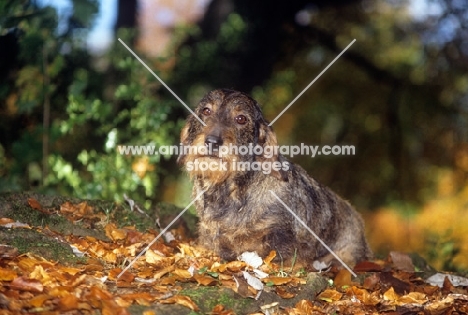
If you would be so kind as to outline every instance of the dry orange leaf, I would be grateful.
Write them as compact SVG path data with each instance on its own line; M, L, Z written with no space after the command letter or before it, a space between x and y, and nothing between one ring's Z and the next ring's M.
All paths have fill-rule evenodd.
M179 243L178 246L183 256L186 256L195 257L195 255L193 251L192 247L187 244L183 243Z
M53 297L47 294L42 294L35 296L28 301L30 306L33 307L37 308L38 307L42 307L45 301L53 298Z
M66 273L70 275L75 275L83 271L84 270L79 268L65 267L60 267L60 271Z
M41 281L41 283L47 286L49 286L52 284L56 283L57 279L52 278L49 273L45 271L43 267L41 265L37 265L34 270L30 273L29 278Z
M361 289L355 286L352 286L345 291L348 296L352 296L360 300L363 304L368 305L376 305L381 302L380 301L379 293L378 291L374 292L371 294L365 289Z
M173 263L174 261L174 257L166 257L159 254L151 249L148 249L145 254L145 258L147 263L152 264L159 266L165 266Z
M352 284L351 279L351 274L348 270L344 269L343 269L339 271L335 277L334 282L335 286L339 288L343 286L348 286Z
M383 295L384 300L393 301L397 300L399 297L395 292L393 288L394 287L390 287Z
M17 277L17 273L15 271L7 269L1 268L0 269L0 281L11 281Z
M405 304L410 303L422 304L426 302L427 300L427 298L425 294L418 292L411 292L406 295L400 297L397 301L399 303Z
M72 294L70 294L61 298L58 304L60 311L67 311L74 310L78 308L78 300L76 296Z
M320 293L317 297L319 299L328 302L332 302L340 300L343 294L335 290L331 289L326 289L326 290Z
M281 298L285 299L289 299L295 297L296 294L289 292L283 287L276 287L276 292Z
M177 304L182 305L194 311L199 311L199 309L197 305L188 297L186 296L177 295L170 298L163 300L158 301L163 304Z
M172 273L182 278L188 279L192 278L192 277L191 273L187 270L183 269L175 269Z
M363 261L356 264L353 269L357 272L370 272L377 271L377 272L382 270L382 266L376 263L376 262Z
M213 285L217 283L217 279L213 278L209 276L204 275L194 274L193 278L197 281L197 283L202 285L204 286L208 286Z
M102 315L130 315L130 313L124 308L119 306L115 301L111 300L105 300L103 301L102 302Z
M16 277L10 284L10 288L13 289L32 292L39 292L39 293L43 292L43 285L40 281L36 280L27 279L23 277Z
M140 304L144 304L143 301L150 302L156 300L155 296L149 293L145 292L140 292L142 293L132 293L124 294L120 295L121 298L125 300L132 301L136 301Z
M175 266L174 265L170 265L166 267L159 271L154 274L153 278L158 279L165 275L166 274L173 271L175 268Z
M223 272L227 270L231 271L232 272L238 272L242 270L242 269L246 267L246 263L241 261L233 261L231 262L227 262L229 263L220 266L219 271Z
M16 221L10 218L0 218L0 224L1 226L11 223L15 222ZM6 245L1 245L4 246Z
M60 212L69 216L75 219L79 219L87 215L92 214L94 209L85 202L81 202L81 203L75 205L67 201L60 206ZM93 215L90 216L93 217Z
M103 300L112 299L113 297L113 295L109 292L103 289L96 287L97 286L92 286L90 289L89 296L99 300Z
M105 228L106 236L115 241L122 240L124 240L127 236L127 231L124 229L119 229L113 224L107 224Z
M290 277L268 277L261 280L266 283L271 283L275 285L281 285L286 284L292 281L292 278Z
M77 207L71 203L67 201L68 202L63 203L60 207L60 212L65 213L73 213L77 211Z
M219 304L215 306L210 313L212 315L235 315L235 313L231 310L225 310L223 305Z
M263 260L265 264L269 265L271 262L276 256L276 251L272 250L267 257L263 258L265 259Z
M298 311L299 313L297 314L312 314L315 308L311 301L307 300L300 300L300 301L296 303L295 307Z
M232 279L232 275L231 278L231 280L222 280L220 281L222 286L225 287L232 289L234 291L236 291L238 286L235 280Z
M29 256L25 257L22 257L20 261L18 262L18 266L25 271L30 272L35 269L36 265L41 265L42 267L47 268L54 267L55 264L46 260L42 258L38 259L33 256Z
M36 199L32 198L28 198L28 203L31 208L39 211L45 213L49 213L46 211L44 211L42 206Z
M134 280L135 276L131 273L128 271L121 275L119 274L123 271L122 270L121 268L114 268L109 271L109 279L112 280L122 281L127 282L131 282ZM120 276L118 279L117 277L120 275Z

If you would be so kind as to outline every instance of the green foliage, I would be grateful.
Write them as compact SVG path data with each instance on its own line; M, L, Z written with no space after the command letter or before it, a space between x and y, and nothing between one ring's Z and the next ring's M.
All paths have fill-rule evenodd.
M30 184L31 166L41 162L43 156L42 143L46 133L49 137L50 149L47 159L49 172L43 182L44 189L85 198L102 198L122 201L124 192L149 206L146 200L154 195L160 176L166 171L155 166L168 156L127 156L117 153L116 147L123 144L160 146L173 144L178 123L166 121L176 102L163 100L158 95L161 85L119 42L104 58L111 62L103 73L92 66L93 59L82 47L82 33L65 31L61 36L56 31L58 21L56 11L49 7L41 9L28 2L24 8L20 1L13 1L11 7L0 7L10 15L2 16L2 27L18 27L22 33L19 39L18 69L17 74L2 91L10 101L1 105L14 108L14 115L26 114L33 119L29 130L20 130L20 134L9 149L14 158L4 153L3 145L0 157L3 162L0 171L5 177L0 182L0 190L10 190L26 187ZM75 0L74 13L70 20L82 26L92 25L91 16L97 12L97 0ZM42 127L41 117L46 99L51 99L51 124L45 132ZM135 31L123 30L119 35L126 43L131 42L135 35ZM69 30L76 26L68 25ZM134 171L138 165L138 173ZM66 53L60 53L65 48Z

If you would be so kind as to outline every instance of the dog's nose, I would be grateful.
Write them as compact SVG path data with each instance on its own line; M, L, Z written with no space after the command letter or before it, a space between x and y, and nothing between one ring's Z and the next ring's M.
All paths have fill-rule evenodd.
M205 139L205 145L210 146L213 148L217 148L223 144L223 142L221 138L217 136L212 135L208 135Z

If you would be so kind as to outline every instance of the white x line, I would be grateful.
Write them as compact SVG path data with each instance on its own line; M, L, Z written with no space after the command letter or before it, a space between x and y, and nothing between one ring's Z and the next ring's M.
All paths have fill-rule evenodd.
M320 237L316 234L298 217L272 190L269 190L272 195L278 199L278 200L301 224L302 225L326 248L343 266L344 267L355 277L357 277L357 276L349 266L333 252L333 251L324 241L320 239Z
M170 88L161 78L154 73L136 53L134 53L132 49L131 49L119 38L118 40L126 49L130 51L137 60L158 80L166 89L172 93L175 98L191 112L191 114L195 116L200 122L203 126L207 125L191 110L189 106L184 103Z
M285 107L281 113L277 115L277 117L270 122L269 126L271 126L280 116L284 114L285 111L297 101L297 99L309 89L311 85L315 83L321 75L329 69L337 59L339 59L344 52L357 40L355 39L354 39L328 66L308 85L303 89L301 93L300 93L291 101L289 105Z
M121 277L134 263L134 262L144 254L161 236L184 214L190 207L206 190L204 190L198 194L187 206L184 210L183 210L170 222L166 228L161 231L157 237L156 237L132 260L128 266L121 271L117 277L117 279Z

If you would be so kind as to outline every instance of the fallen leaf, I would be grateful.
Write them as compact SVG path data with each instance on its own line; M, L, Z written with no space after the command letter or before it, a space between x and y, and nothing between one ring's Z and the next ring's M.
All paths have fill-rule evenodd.
M393 287L390 287L383 295L384 300L393 301L397 300L399 297L395 292Z
M238 259L238 260L243 261L250 266L254 268L259 268L263 263L263 261L261 257L255 252L246 252L242 253Z
M427 300L427 298L425 294L417 292L411 292L406 295L402 296L396 300L398 301L396 302L403 304L412 304L410 303L419 304L424 304Z
M382 270L382 266L376 263L367 261L363 261L356 264L353 269L356 272L378 272Z
M174 265L170 265L160 270L154 274L153 278L158 279L159 279L165 275L166 274L173 271L175 268L175 266Z
M292 281L292 278L290 277L269 277L263 279L263 282L268 283L270 283L274 285L283 285L288 283Z
M74 310L78 308L78 300L76 296L72 294L70 294L61 298L58 304L60 311L64 312Z
M39 293L43 292L43 286L41 282L37 280L25 279L27 278L21 277L16 277L10 284L10 289L20 290L22 291L39 292Z
M279 304L278 302L274 302L266 305L263 305L260 307L262 311L263 314L272 314L270 315L278 314L279 312Z
M204 275L194 274L193 278L197 281L197 283L202 285L205 286L213 285L217 283L218 282L217 279L213 278L209 276Z
M441 314L444 312L450 310L448 309L453 309L453 305L454 301L451 297L447 297L443 299L443 300L431 302L424 306L424 311L429 314Z
M373 306L378 304L382 301L380 301L379 292L377 291L370 294L366 289L362 289L355 286L352 286L346 290L346 294L351 297L357 298L360 301L365 305L371 305Z
M250 286L257 290L263 290L263 283L257 278L251 275L250 273L243 271L243 275L247 282Z
M180 269L175 269L173 272L173 273L181 278L189 279L193 277L192 276L188 270Z
M84 270L79 268L65 267L60 267L60 271L71 275L75 275L83 271Z
M6 224L15 222L16 221L10 218L0 218L0 226L4 226ZM1 246L9 246L7 245L0 245Z
M96 287L98 286L94 286L90 288L89 296L98 300L107 300L112 298L113 296L111 293L106 290Z
M215 306L210 313L212 315L235 315L235 313L231 310L225 310L224 306L220 304L219 304Z
M448 277L445 277L444 280L442 287L442 293L444 294L453 293L455 291L455 287L451 282Z
M199 311L199 309L198 307L189 297L180 295L177 295L166 299L158 301L163 304L177 304L182 305L192 310L193 311Z
M147 263L152 264L159 266L166 266L172 264L174 261L174 257L167 257L160 254L151 249L148 249L145 253L145 258Z
M0 268L0 281L11 281L17 277L17 273L15 271L8 269Z
M319 299L330 303L336 301L340 300L343 294L335 290L331 289L326 289L326 290L320 293L317 297Z
M46 214L50 214L49 212L44 209L43 208L42 206L36 199L32 198L28 198L28 204L32 209L37 210L41 212Z
M340 287L347 286L351 285L351 273L347 270L345 269L341 269L337 274L334 279L334 285L339 288Z
M29 229L31 228L28 224L22 223L18 221L14 221L16 222L8 223L4 224L3 227L8 228L24 228Z
M125 300L130 301L135 301L139 303L137 304L143 305L147 302L152 302L156 300L156 297L153 295L147 292L141 292L137 293L133 293L121 294L120 297Z
M440 287L442 287L446 277L447 277L450 282L451 282L453 286L468 286L468 278L463 277L445 273L437 273L426 279L426 282L432 285L436 285Z
M125 229L118 229L115 225L115 224L110 223L112 224L107 224L105 228L106 236L115 241L123 240L126 239L127 235L127 233Z
M264 263L268 265L270 264L272 260L276 257L276 251L272 250L267 257L264 258Z
M296 303L295 307L299 312L299 314L314 314L312 313L315 309L315 308L311 301L307 300L300 300L300 301Z
M216 272L224 272L227 270L228 270L232 272L239 272L244 268L246 267L246 263L241 261L233 261L225 264L213 264L212 268L211 266L211 271Z
M408 292L412 291L410 283L408 283L399 279L395 277L393 273L389 272L383 272L379 273L380 281L388 287L393 287L394 291L399 294L402 295Z
M111 269L108 274L109 276L109 280L122 281L127 282L131 282L134 280L135 276L131 273L128 271L124 272L121 276L120 273L122 272L122 269L120 268L113 268L115 269ZM117 276L119 276L120 274L120 277Z
M279 286L275 288L276 294L282 298L284 299L288 299L292 298L296 296L297 295L286 290L286 288Z
M35 296L28 301L30 306L35 308L42 307L45 301L49 300L53 298L54 297L48 294L41 294L36 296Z

